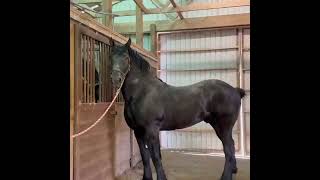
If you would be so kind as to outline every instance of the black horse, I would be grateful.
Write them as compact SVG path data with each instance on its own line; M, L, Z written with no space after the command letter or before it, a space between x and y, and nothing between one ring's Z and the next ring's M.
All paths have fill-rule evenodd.
M147 61L136 52L130 48L131 40L130 38L127 43L123 45L112 43L112 72L111 76L113 84L119 89L122 81L124 81L121 91L125 101L124 112L125 119L129 127L133 129L139 146L144 168L143 180L152 180L152 174L149 161L151 157L156 170L158 180L167 180L162 164L159 137L159 131L164 130L172 130L184 128L194 125L202 121L209 123L215 130L218 137L222 140L225 156L225 164L222 176L222 180L232 180L232 173L237 173L237 167L236 163L234 141L232 137L232 129L238 117L241 102L241 98L245 96L245 91L239 88L235 88L224 82L219 80L205 80L188 86L176 87L167 84L156 77L150 71L150 66Z

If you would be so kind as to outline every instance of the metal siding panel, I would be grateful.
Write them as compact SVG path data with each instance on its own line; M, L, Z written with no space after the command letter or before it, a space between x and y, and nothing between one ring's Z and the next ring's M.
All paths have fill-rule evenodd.
M250 90L250 71L245 71L244 74L244 89L249 90Z
M228 51L191 52L162 53L160 57L161 61L161 69L164 70L169 69L173 70L213 68L236 68L237 50L230 50ZM217 31L191 32L174 34L169 34L161 35L161 50L182 50L206 48L231 48L236 47L237 39L236 30L215 30ZM222 150L222 144L215 134L211 126L206 123L202 122L186 129L193 130L205 130L212 129L212 132L204 132L200 133L192 132L182 132L166 131L163 137L167 137L169 142L164 141L160 143L168 143L168 148L172 148L179 149L183 148L196 149L218 149ZM233 86L237 86L237 70L219 71L200 71L166 72L161 70L160 77L166 82L171 85L180 86L187 85L207 79L219 79L225 81ZM237 147L239 143L239 133L232 133ZM236 132L240 129L238 120L233 130ZM167 77L166 80L162 78Z
M250 51L246 52L247 51L243 52L243 59L244 65L244 69L250 69Z
M246 155L250 155L250 113L245 113L245 119L246 129L246 133L245 131L246 137L245 137L246 139L246 149L245 147L246 151Z
M250 112L250 92L246 92L246 95L243 99L243 108L244 112Z
M244 68L248 70L244 72L244 89L249 90L250 90L250 29L244 29L243 32L243 47L245 50L243 55L244 59ZM245 153L246 155L250 155L250 91L249 91L243 101L244 120L245 126Z
M244 35L243 39L244 45L243 43L245 49L246 48L250 48L250 29L244 29L243 37Z

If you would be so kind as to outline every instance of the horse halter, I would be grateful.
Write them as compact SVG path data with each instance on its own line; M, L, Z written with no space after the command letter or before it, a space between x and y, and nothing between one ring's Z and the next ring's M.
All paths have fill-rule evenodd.
M121 74L121 78L123 82L126 76L130 70L131 66L130 63L131 65L131 60L129 56L128 61L128 68L126 72L125 73L120 70L121 69L116 68L112 68L112 71L115 71L120 73Z

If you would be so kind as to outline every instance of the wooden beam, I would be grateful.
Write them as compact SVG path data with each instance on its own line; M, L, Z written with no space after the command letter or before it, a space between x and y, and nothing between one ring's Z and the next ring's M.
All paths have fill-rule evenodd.
M146 9L146 12L143 13L147 14L152 14L169 13L173 13L177 11L180 12L194 11L203 10L215 9L224 8L236 7L245 6L250 6L250 0L240 0L232 1L228 0L228 1L217 2L211 3L192 3L186 6L180 6L177 8L172 7L168 7L163 9L158 8ZM126 11L119 11L113 12L117 14L118 14L122 16L133 16L135 15L135 11L133 10L130 10Z
M104 0L78 0L77 3L80 4L94 3L100 3Z
M244 14L237 14L229 15L213 16L193 18L186 18L183 20L179 20L173 21L175 22L165 20L161 21L157 21L156 25L157 27L157 32L175 31L184 30L195 29L218 28L230 27L239 26L246 26L250 25L250 15L251 14L248 13ZM133 23L121 23L119 24L115 24L115 31L116 31L123 34L131 34L136 32L136 25ZM143 25L143 29L144 33L149 33L150 31L150 24L154 24L154 21L145 21Z
M141 8L137 5L136 6L136 28L137 26L136 31L136 43L142 47L143 47L143 16ZM135 0L135 1L137 4L142 3L142 0Z
M168 7L171 3L172 2L168 1L164 4L159 0L152 0L161 7Z
M157 52L157 46L156 48L157 44L156 25L154 24L150 24L150 31L151 47L151 52L154 53L155 56L157 54L156 50Z
M139 8L145 13L149 13L149 11L143 4L142 0L134 0L134 1Z
M204 10L213 9L226 8L235 7L246 6L250 6L250 0L237 0L233 1L229 0L228 1L224 1L213 3L192 3L187 6L182 6L178 8L178 11L184 12L189 11Z
M179 8L176 4L174 0L170 0L170 1L174 8L179 9ZM184 19L183 15L182 14L180 11L176 11L176 12L182 21L182 19Z
M112 0L103 0L102 3L102 10L103 12L112 13ZM112 28L113 20L112 16L110 15L104 15L103 18L103 24L108 27L111 28Z

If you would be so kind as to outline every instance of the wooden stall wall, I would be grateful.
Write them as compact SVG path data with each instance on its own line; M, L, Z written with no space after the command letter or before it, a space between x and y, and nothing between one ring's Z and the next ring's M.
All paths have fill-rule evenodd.
M84 130L96 121L104 112L110 103L113 94L110 79L102 78L109 74L109 69L108 65L110 44L109 39L80 24L75 22L75 68L75 124L74 134ZM108 113L101 122L100 122L88 132L78 137L74 141L74 180L107 179L114 179L115 170L114 161L115 153L114 149L115 131L115 110L113 106ZM99 98L97 98L95 93L96 75L99 75L100 79L98 83L100 85L99 94ZM100 72L98 74L94 73L96 69Z
M115 129L115 122L113 113L108 113L101 122L97 124L94 128L89 131L76 139L75 144L76 144L75 153L75 179L78 180L105 179L114 179L114 173L115 169L114 162L115 153L114 149ZM100 116L104 111L106 107L109 103L105 104L82 104L79 108L78 113L78 117L76 120L76 126L75 131L79 132L85 129L95 122ZM114 112L114 109L110 110Z
M136 165L141 159L139 148L133 132L127 125L125 121L123 112L124 108L124 104L120 102L119 102L115 104L115 108L117 113L115 119L115 130L116 128L115 135L115 174L116 176L120 176L123 172L131 167Z
M123 107L124 106L119 103L115 103L115 108L117 112L115 119L115 153L115 165L116 169L115 170L115 175L118 176L122 174L126 169L130 168L130 147L131 146L130 139L130 130L125 121L122 113Z
M70 110L73 111L74 116L70 118L71 129L73 134L81 132L95 122L105 111L112 99L115 92L110 80L110 38L123 44L128 40L124 37L101 25L77 10L71 8L70 13L71 40L70 49L72 51L70 56L71 72L71 82L74 82L74 90L70 93L74 100ZM137 143L133 133L126 124L123 114L124 105L120 97L104 118L93 128L84 134L74 139L71 139L72 147L70 162L71 179L76 180L112 180L123 173L124 171L137 164L141 159ZM132 44L132 48L147 59L153 69L155 74L158 60L136 45ZM97 88L100 95L96 96ZM100 78L97 83L96 77ZM71 83L71 90L73 85ZM95 87L99 84L98 88Z

